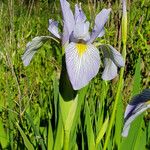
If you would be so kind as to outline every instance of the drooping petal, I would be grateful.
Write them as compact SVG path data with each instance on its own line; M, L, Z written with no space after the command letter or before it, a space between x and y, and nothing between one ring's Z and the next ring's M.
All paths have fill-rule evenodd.
M85 41L89 40L90 39L89 30L89 22L88 21L84 23L82 22L76 24L74 29L73 34L74 39L78 40L82 40L81 39Z
M79 5L80 4L76 4L75 7L75 22L78 23L85 22L86 21L86 17L83 11L82 12L81 4Z
M34 55L37 51L46 41L47 40L51 38L50 36L40 36L33 38L32 41L27 43L25 52L22 57L22 59L24 66L28 66L30 62Z
M55 36L60 39L61 37L58 31L58 22L51 19L49 19L49 25L48 30Z
M69 77L70 80L74 90L78 90L87 85L92 78L95 77L98 72L100 65L100 58L98 49L93 45L91 44L75 43L71 42L66 48L66 49L65 53L67 70Z
M123 67L125 63L121 54L114 48L110 45L101 45L100 47L104 54L104 67L105 67L104 71L102 75L102 78L105 80L110 80L116 77L117 75L117 66L119 67Z
M70 40L69 39L69 38L74 28L74 25L75 23L73 14L70 8L70 4L65 0L60 0L62 13L63 17L63 24L64 22L63 31L62 43L63 45Z
M149 108L150 108L150 89L144 89L142 93L137 95L138 96L133 97L131 101L127 106L125 111L124 120L125 120L123 129L122 134L122 136L126 137L128 136L129 128L130 130L130 125L135 118L138 117L138 116Z
M94 28L92 32L91 37L89 41L91 43L99 36L100 32L102 32L103 29L104 31L104 26L108 19L110 11L112 10L110 9L104 9L96 16L95 21L95 23Z
M102 79L105 80L111 80L117 76L117 67L114 63L110 58L104 58L104 66L105 66L104 70L102 74Z
M108 46L110 50L109 52L110 56L110 57L113 61L118 67L123 67L125 64L125 62L122 56L115 48L110 45L108 45Z

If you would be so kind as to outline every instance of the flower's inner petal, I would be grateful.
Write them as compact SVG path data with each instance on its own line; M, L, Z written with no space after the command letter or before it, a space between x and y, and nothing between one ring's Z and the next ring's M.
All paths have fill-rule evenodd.
M60 39L61 37L58 31L58 22L56 21L51 20L53 19L49 19L49 25L48 30L55 36Z
M83 11L82 12L81 4L78 5L77 3L75 6L75 22L77 23L81 22L85 22L86 21L86 17Z
M64 27L63 30L63 34L62 43L63 45L70 40L69 39L69 38L74 28L75 22L73 14L70 8L70 4L65 0L60 0L61 6L63 17L64 26L62 27Z
M95 21L95 23L94 28L92 32L91 37L89 41L91 43L95 40L104 29L104 26L106 22L108 19L109 14L111 10L112 9L104 9L96 16Z
M100 58L98 49L93 45L91 44L83 45L85 44L79 44L71 42L66 48L65 51L66 62L67 70L69 77L70 80L74 90L78 90L87 85L92 78L97 75L100 65Z
M90 39L89 28L89 23L90 22L86 21L86 17L83 11L82 12L81 4L76 4L75 7L75 26L73 32L73 34L71 36L71 41L74 42L79 42L79 40L83 40L85 42L89 40Z
M82 40L86 41L90 39L89 30L89 22L88 21L84 23L78 23L76 24L74 29L73 34L74 39L78 40Z

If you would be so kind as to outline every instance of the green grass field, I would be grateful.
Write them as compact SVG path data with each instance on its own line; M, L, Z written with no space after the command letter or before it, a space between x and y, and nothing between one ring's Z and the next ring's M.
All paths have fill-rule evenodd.
M112 9L109 19L105 26L105 35L97 40L97 44L101 42L110 44L122 53L125 49L126 62L125 67L119 70L119 75L111 81L103 81L101 77L103 68L103 64L97 75L87 86L76 92L65 88L67 83L65 77L60 81L60 75L62 72L62 59L63 55L61 45L53 40L47 41L38 51L35 55L29 66L25 67L22 62L21 57L24 53L27 43L37 36L46 35L50 35L48 28L48 20L52 18L59 21L62 26L62 18L59 0L1 0L0 3L0 149L17 150L62 150L60 149L69 150L104 150L150 150L150 125L149 118L150 112L146 111L135 120L132 124L129 134L127 138L121 136L123 125L123 118L125 109L127 104L131 99L131 97L139 93L146 88L150 88L150 0L127 0L127 42L123 43L121 31L122 23L122 6L120 0L100 0L102 1L90 0L68 0L73 11L74 6L77 1L82 3L82 7L89 21L93 21L97 13L105 7ZM75 99L72 101L72 95L67 94L71 91Z

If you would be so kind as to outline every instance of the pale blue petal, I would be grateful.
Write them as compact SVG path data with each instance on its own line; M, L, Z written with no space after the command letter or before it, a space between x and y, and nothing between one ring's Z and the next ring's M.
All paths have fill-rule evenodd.
M110 58L106 58L105 56L104 61L104 70L102 74L102 79L105 80L111 80L117 76L117 67L114 63Z
M134 109L135 112L135 109L138 105L142 103L146 103L150 101L150 89L144 89L143 92L133 97L129 104L130 105L127 105L124 117L125 118L127 119L131 114L131 113Z
M109 54L109 56L114 62L118 67L123 67L125 64L125 62L122 56L115 48L110 45L108 45L110 49Z
M124 137L127 137L128 135L129 130L130 128L130 124L125 126L124 127L121 135Z
M96 16L94 28L92 32L91 37L89 41L91 44L99 35L101 31L102 33L102 31L104 28L104 26L108 19L110 11L112 10L110 9L104 9Z
M63 17L63 23L64 23L62 42L63 46L66 42L69 42L69 38L74 28L75 23L73 14L70 8L70 4L65 0L60 0L61 6Z
M76 24L73 32L73 37L77 40L81 40L81 39L85 41L86 41L90 39L89 30L89 22L88 21L84 23L82 22L81 24L81 22Z
M77 48L76 43L71 42L66 48L65 53L66 60L66 64L67 70L69 77L70 80L74 90L78 90L87 85L92 78L95 77L98 72L100 65L100 58L98 49L93 45L91 44L87 44L87 48L85 52L80 55Z
M136 96L132 98L131 102L127 105L124 116L124 120L125 120L123 129L122 134L122 136L126 137L128 136L129 128L130 130L130 125L135 118L138 117L138 116L149 108L150 108L150 89L146 89L140 94L139 94Z
M48 30L55 36L60 39L61 37L58 31L58 22L51 19L49 19L49 25Z
M121 54L114 48L110 45L101 45L100 47L104 54L104 67L105 67L104 71L102 75L102 78L105 80L111 80L117 76L117 67L121 67L124 66L125 63Z
M99 34L98 37L102 37L105 33L104 27Z
M133 105L127 105L124 115L124 118L128 118L127 117L130 113L131 111L132 113L132 109L133 110L135 106Z
M27 43L25 52L22 57L22 59L24 66L28 66L30 62L34 55L37 51L44 43L45 42L47 42L45 41L49 39L52 37L46 36L41 36L39 37L40 36L33 38L32 41Z
M81 22L85 22L86 21L86 17L83 11L82 10L81 5L76 4L75 7L75 22L77 23Z
M88 20L86 23L86 17L83 11L82 12L81 4L76 4L75 7L75 25L74 29L73 34L71 37L71 41L74 42L78 42L80 40L88 41L90 39L89 28L89 24Z
M123 137L127 137L128 135L129 130L130 128L130 124L131 124L134 119L135 121L136 116L137 117L149 108L150 108L150 104L148 105L144 104L146 103L142 103L138 105L133 109L135 110L130 111L131 115L130 113L130 118L129 116L127 120L126 118L123 129L122 134Z

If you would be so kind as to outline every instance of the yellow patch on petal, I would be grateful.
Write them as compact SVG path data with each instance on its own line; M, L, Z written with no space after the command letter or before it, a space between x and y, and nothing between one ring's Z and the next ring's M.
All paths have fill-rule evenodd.
M79 55L82 56L83 54L87 49L87 45L82 43L78 43L77 45L76 43L76 47Z

